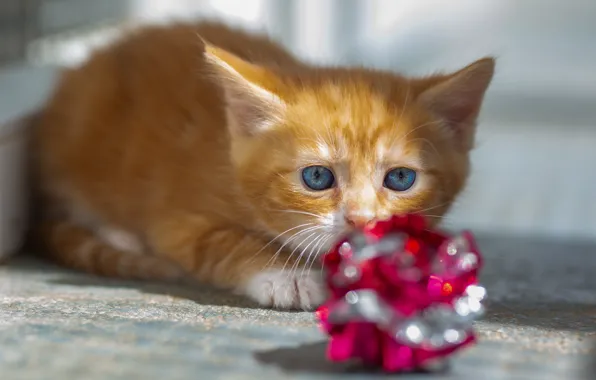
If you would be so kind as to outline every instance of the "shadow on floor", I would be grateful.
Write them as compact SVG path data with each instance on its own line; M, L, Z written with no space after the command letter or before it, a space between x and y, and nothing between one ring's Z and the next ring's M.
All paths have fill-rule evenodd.
M285 372L299 373L334 374L350 375L367 374L375 373L387 379L387 375L375 368L368 368L356 362L336 363L332 363L326 359L326 354L327 342L318 342L314 343L304 344L296 347L282 348L264 351L255 352L253 355L258 362L264 365L277 367ZM446 373L449 367L442 363L431 372L437 374ZM431 371L418 371L409 374L425 374Z
M159 295L164 295L189 300L201 305L220 306L226 306L242 308L260 309L260 306L241 296L235 295L225 291L202 285L184 285L161 283L154 283L106 279L91 276L83 278L73 278L68 276L47 281L51 284L86 287L98 287L120 289L134 289L146 294Z
M253 355L258 362L265 365L278 367L287 372L336 373L351 373L365 371L358 365L353 363L343 364L334 364L326 360L326 341L314 343L304 344L296 347L282 348L264 351L255 352Z
M29 255L15 258L5 265L23 273L52 273L49 279L44 280L49 284L91 288L95 287L117 289L129 289L136 290L142 293L156 295L162 295L189 300L202 305L221 306L229 306L243 308L260 309L260 306L242 296L201 284L171 283L125 280L101 277L73 271L65 269L45 260Z

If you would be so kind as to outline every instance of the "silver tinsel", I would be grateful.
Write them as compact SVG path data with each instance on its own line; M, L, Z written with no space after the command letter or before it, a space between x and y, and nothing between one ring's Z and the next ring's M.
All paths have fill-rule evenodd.
M358 263L380 256L391 255L398 251L403 250L405 240L403 234L390 234L386 236L378 242L370 242L366 235L360 232L356 232L349 236L346 242L342 243L339 249L340 254L344 256L350 256L350 260Z
M431 348L439 350L460 344L470 336L473 326L473 322L483 314L482 298L476 298L479 294L485 295L484 288L476 285L470 285L471 289L466 295L456 299L454 303L454 308L442 304L430 307L415 316L407 317L398 313L372 290L368 289L349 291L342 300L330 310L329 321L334 324L343 324L356 321L373 323L403 344L413 347Z
M398 234L388 235L378 242L371 243L363 233L355 233L350 236L348 240L340 245L339 250L340 255L345 257L340 266L339 271L333 280L337 286L345 286L360 280L361 273L358 264L367 260L380 256L387 256L403 250L404 244L404 235ZM415 278L419 277L419 272L414 268L409 277ZM400 267L409 267L414 263L406 261Z

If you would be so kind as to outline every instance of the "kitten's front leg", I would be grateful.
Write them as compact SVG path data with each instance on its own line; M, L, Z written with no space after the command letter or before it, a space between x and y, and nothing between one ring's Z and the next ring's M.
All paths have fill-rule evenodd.
M286 251L279 250L279 245L269 244L259 237L232 226L227 227L214 225L205 218L194 216L179 216L165 219L150 230L150 241L156 252L176 262L200 281L212 284L219 287L230 288L253 299L263 306L287 309L294 308L310 310L321 304L324 300L325 296L321 273L315 270L304 271L294 266L295 262Z

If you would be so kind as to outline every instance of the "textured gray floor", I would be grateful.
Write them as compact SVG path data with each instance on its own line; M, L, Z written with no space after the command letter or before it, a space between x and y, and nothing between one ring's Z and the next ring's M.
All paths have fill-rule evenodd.
M340 378L366 379L380 376L327 364L324 359L324 338L318 331L312 314L268 311L255 308L244 300L213 290L130 282L112 281L66 271L30 258L19 258L0 268L0 379L225 379ZM596 245L485 237L479 239L488 263L482 279L490 291L489 315L478 326L482 342L456 358L450 371L439 379L596 379L596 372L591 372L596 343ZM421 375L410 375L416 379L426 379Z

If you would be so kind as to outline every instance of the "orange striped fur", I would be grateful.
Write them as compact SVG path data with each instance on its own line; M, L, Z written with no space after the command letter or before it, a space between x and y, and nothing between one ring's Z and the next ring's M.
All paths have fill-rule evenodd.
M414 78L359 68L329 68L312 66L302 62L265 37L210 23L144 27L94 54L84 66L66 71L34 128L34 169L43 203L44 218L39 227L48 252L59 264L101 275L126 278L169 279L186 276L245 294L265 306L311 309L324 298L315 258L327 249L338 235L393 213L421 211L435 221L447 211L466 183L477 115L493 73L494 61L487 57L453 73ZM301 179L302 168L314 165L324 166L334 173L335 184L327 190L313 191ZM385 175L396 166L416 170L416 180L408 191L394 191L384 186Z

